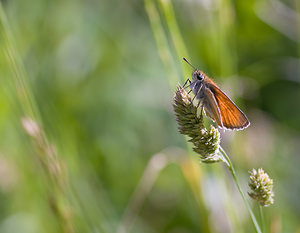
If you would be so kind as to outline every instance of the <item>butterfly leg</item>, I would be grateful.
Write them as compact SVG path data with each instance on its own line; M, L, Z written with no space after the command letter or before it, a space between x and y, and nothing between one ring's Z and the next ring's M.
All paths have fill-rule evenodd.
M189 85L186 87L185 87L188 83L191 84L191 82L189 78L188 78L185 83L184 82L183 88L185 88L189 87Z
M195 100L196 95L195 94L191 101L191 104L193 104L194 98Z
M203 108L204 108L202 103L201 107L201 111L200 115L202 118L203 114Z
M200 99L197 105L197 108L201 107L200 117L204 116L203 115L203 107L204 109L203 101L200 101Z
M198 94L199 94L203 86L204 85L201 85L197 92L194 96L191 102L191 105ZM198 109L199 106L200 101L201 103L200 99L197 107Z

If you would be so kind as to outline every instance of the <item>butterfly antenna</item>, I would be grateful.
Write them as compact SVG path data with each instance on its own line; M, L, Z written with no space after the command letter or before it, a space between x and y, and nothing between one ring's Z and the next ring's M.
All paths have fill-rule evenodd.
M190 66L196 70L196 69L187 59L183 57L183 60L190 65Z

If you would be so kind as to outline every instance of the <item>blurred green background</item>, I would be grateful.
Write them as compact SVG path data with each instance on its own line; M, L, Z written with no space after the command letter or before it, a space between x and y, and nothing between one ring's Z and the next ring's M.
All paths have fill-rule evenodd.
M248 169L263 167L274 181L275 205L265 208L265 232L300 232L300 174L299 170L300 158L300 68L300 3L296 0L251 0L247 1L213 0L145 0L116 1L104 0L70 1L22 0L2 1L1 19L0 102L0 233L113 232L168 232L172 233L199 232L254 232L250 217L224 164L200 164L196 154L191 152L185 138L178 133L172 106L173 95L178 83L183 83L193 71L181 58L186 57L192 64L212 77L248 116L252 126L242 131L221 131L222 137L221 143L233 161L245 193L247 189ZM252 202L254 210L258 217L257 203Z

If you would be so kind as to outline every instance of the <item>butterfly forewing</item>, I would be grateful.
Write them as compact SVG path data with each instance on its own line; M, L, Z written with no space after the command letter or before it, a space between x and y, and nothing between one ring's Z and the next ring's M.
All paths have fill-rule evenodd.
M251 124L250 123L245 115L233 102L230 98L226 96L226 94L221 91L214 83L208 83L208 86L212 93L213 93L217 103L221 116L222 122L224 127L228 129L242 129L247 127Z

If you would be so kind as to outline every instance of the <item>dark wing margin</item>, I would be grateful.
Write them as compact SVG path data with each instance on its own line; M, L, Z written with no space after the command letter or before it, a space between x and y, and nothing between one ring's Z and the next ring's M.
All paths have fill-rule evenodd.
M216 86L212 84L208 84L208 86L213 94L217 102L220 112L222 120L223 126L228 129L239 130L243 129L249 126L251 124L250 123L246 116L233 102L229 97Z

